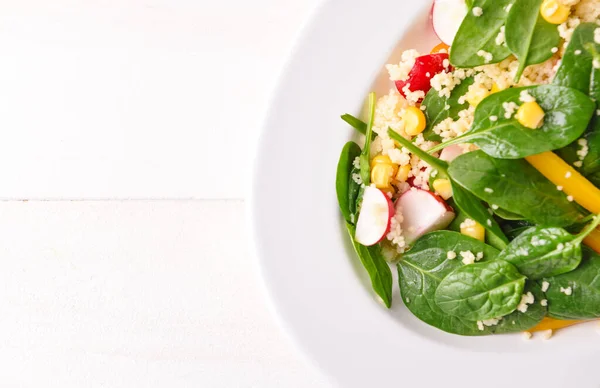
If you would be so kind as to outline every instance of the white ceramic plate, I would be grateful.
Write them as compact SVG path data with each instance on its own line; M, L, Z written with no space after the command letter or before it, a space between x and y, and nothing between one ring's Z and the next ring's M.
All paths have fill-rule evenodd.
M435 39L427 23L430 1L400 0L330 0L325 2L305 29L282 76L257 148L249 210L255 249L272 305L282 325L301 350L326 374L342 387L372 387L403 386L518 387L534 384L545 387L600 387L600 372L596 366L600 355L600 336L594 323L561 332L548 342L539 338L527 342L519 335L472 338L449 335L430 327L416 319L403 305L396 286L392 310L387 310L376 301L363 271L349 244L337 206L335 192L335 171L341 147L353 135L352 130L338 118L343 112L358 113L369 90L386 93L392 86L383 72L383 64L398 60L399 49L416 48L427 53Z

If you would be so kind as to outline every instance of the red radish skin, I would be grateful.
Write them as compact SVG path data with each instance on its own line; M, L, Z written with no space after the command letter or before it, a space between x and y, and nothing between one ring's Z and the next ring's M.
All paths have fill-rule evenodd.
M404 89L408 84L408 90L412 92L422 91L426 94L431 88L431 78L443 71L449 72L453 70L447 61L448 66L444 66L444 61L449 59L449 55L445 53L437 53L421 56L416 58L415 63L409 74L407 80L401 81L395 81L396 87L400 94L406 98L406 94Z
M451 223L455 217L455 212L442 198L435 194L425 190L413 188L402 195L396 202L396 212L403 215L402 231L406 244L410 245L423 235L432 231L445 229Z
M433 30L441 41L450 46L452 45L455 36L463 20L468 13L468 9L465 0L436 0L432 8L430 16L432 23Z
M365 246L372 246L382 242L391 230L391 221L395 214L395 207L389 196L379 189L372 187L367 187L363 195L363 199L359 216L357 221L355 238L358 243Z

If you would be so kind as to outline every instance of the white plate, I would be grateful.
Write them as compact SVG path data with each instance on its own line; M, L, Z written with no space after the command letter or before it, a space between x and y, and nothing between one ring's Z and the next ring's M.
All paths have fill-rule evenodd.
M359 113L365 95L372 89L384 94L392 86L383 73L383 65L398 58L399 48L417 48L426 53L434 40L427 22L428 1L400 0L329 0L320 8L304 31L282 76L257 149L249 209L255 250L272 304L282 325L300 349L341 387L419 386L501 387L533 385L547 387L600 387L600 372L596 367L600 353L600 336L594 323L561 332L548 342L539 338L525 342L520 335L471 338L449 335L430 327L416 319L403 305L396 286L392 310L386 310L374 298L364 272L349 245L337 206L335 192L335 171L341 147L352 135L352 130L339 119L341 113Z

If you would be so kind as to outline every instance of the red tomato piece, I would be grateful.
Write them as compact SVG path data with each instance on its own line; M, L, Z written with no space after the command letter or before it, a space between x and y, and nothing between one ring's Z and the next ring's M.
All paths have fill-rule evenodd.
M443 71L451 72L454 69L448 64L447 68L444 65L444 61L449 59L449 55L446 53L435 53L417 57L414 65L410 72L407 80L401 81L396 81L396 86L400 94L406 97L405 93L403 90L408 84L408 88L411 92L422 91L426 94L431 88L430 82L433 77Z

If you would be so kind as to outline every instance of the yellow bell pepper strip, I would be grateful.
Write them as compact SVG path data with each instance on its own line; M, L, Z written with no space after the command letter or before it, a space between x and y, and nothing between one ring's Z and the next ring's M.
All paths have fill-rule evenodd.
M595 251L599 253L600 253L600 230L596 229L595 228L583 241L584 243Z
M546 316L537 326L527 331L534 332L550 330L556 330L572 326L578 324L587 322L588 321L568 320L559 320L547 317Z
M558 156L552 152L546 152L541 154L526 157L526 160L559 188L560 188L569 196L580 205L595 215L600 213L600 190L596 187L582 175Z

